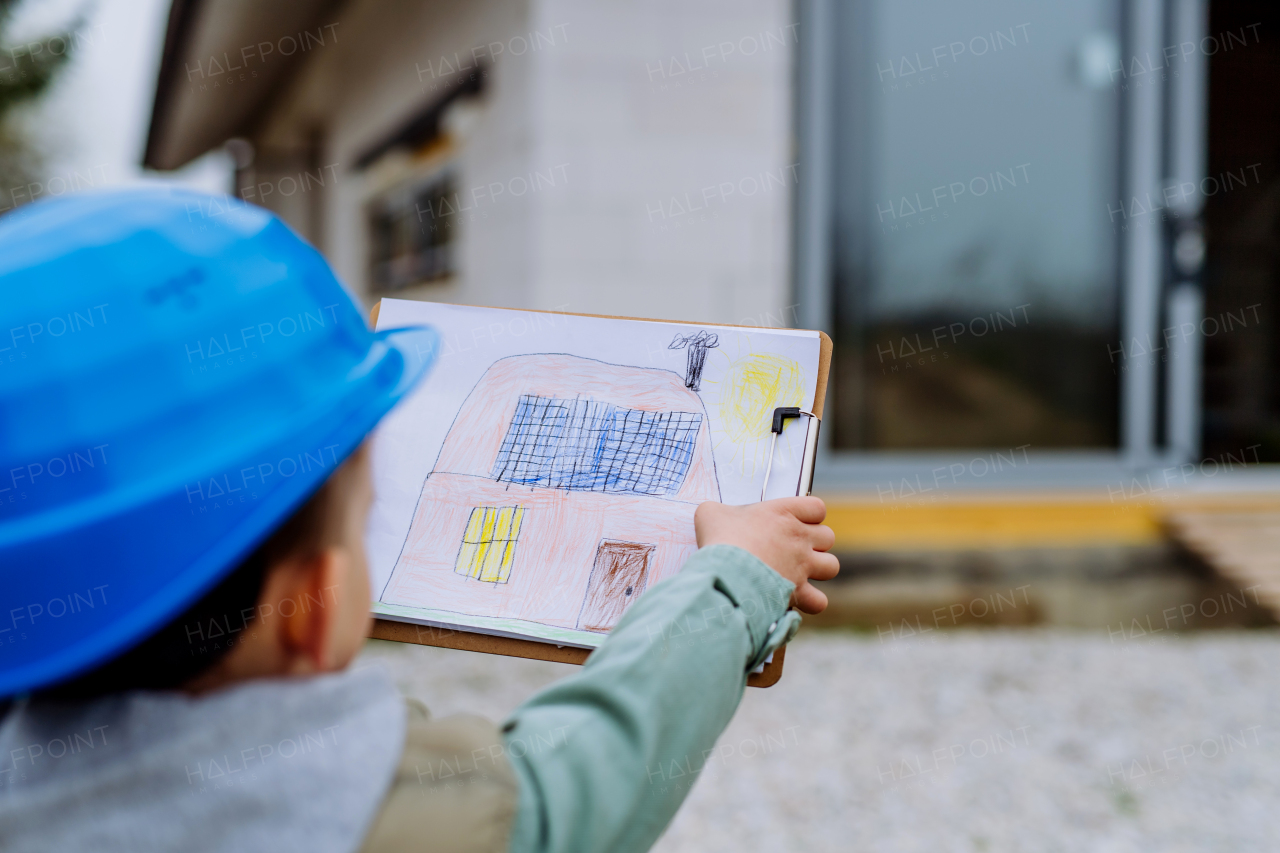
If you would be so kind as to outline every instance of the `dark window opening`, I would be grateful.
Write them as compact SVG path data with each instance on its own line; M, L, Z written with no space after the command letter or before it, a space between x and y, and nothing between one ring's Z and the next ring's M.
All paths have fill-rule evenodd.
M380 291L396 291L413 285L446 279L455 273L455 241L458 221L454 178L451 172L443 172L426 181L399 187L383 195L370 204L368 215L370 234L370 276L373 289Z

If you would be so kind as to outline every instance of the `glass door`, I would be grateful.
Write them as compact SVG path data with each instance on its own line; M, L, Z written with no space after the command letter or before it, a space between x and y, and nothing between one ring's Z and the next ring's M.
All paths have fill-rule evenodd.
M1169 458L1166 416L1172 396L1186 433L1188 387L1198 383L1198 369L1170 371L1159 330L1172 311L1180 322L1199 309L1195 298L1170 303L1168 246L1198 211L1161 193L1174 171L1197 168L1195 156L1178 156L1168 122L1171 115L1192 135L1203 130L1203 104L1176 100L1188 79L1203 79L1203 64L1164 48L1203 26L1201 0L1096 0L1032 4L1011 0L956 3L945 0L802 0L798 107L802 177L797 202L797 282L803 321L828 329L836 343L825 433L838 461L936 458L962 450L1012 451L1054 462L1087 457L1111 467L1159 464Z
M834 238L835 372L832 430L835 449L894 450L989 447L1114 448L1118 445L1119 371L1106 346L1118 347L1118 226L1106 211L1119 205L1119 96L1107 69L1118 62L1119 21L1114 4L1103 0L1029 6L1022 2L953 3L946 0L880 0L837 6Z

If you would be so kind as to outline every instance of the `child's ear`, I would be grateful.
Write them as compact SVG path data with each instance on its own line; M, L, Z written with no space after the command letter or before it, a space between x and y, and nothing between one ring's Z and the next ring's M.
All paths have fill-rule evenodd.
M283 567L286 580L281 590L284 596L275 606L280 619L280 643L292 659L290 668L297 674L328 671L335 668L335 648L339 640L337 630L340 618L340 609L337 605L337 592L350 582L351 556L345 548L330 545L308 557L294 560L291 566Z

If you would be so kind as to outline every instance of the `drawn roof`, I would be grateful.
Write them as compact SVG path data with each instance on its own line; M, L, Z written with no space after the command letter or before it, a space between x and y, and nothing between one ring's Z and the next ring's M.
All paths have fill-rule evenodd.
M463 403L443 445L435 470L473 475L520 485L669 497L687 501L719 500L705 409L699 396L685 387L681 377L670 370L616 365L562 353L511 356L494 362Z

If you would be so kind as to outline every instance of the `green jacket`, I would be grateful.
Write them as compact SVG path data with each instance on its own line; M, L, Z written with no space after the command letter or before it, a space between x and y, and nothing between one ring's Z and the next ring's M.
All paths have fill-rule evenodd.
M796 633L800 617L787 609L794 586L748 552L723 544L699 550L676 576L650 589L629 610L581 671L547 688L522 705L498 730L483 720L457 717L433 722L421 707L411 707L405 748L397 775L362 849L367 853L432 850L509 851L516 853L595 851L622 853L648 850L668 825L740 702L749 672Z

